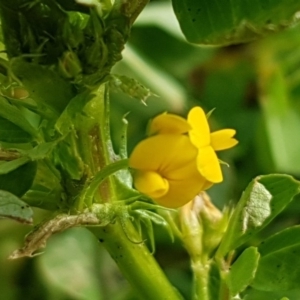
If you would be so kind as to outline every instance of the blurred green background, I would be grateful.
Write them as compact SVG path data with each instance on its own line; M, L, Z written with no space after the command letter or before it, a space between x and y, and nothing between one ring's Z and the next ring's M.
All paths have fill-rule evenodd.
M157 114L166 111L185 116L190 108L196 105L202 106L207 112L215 108L210 120L212 129L227 128L236 128L239 142L238 146L231 150L220 154L220 158L229 163L230 167L223 166L225 181L208 190L212 200L219 208L235 203L251 179L259 174L278 173L288 173L300 179L300 26L252 43L221 48L199 47L187 43L180 31L169 1L153 1L146 8L137 21L123 55L124 59L114 67L113 72L135 78L149 88L156 96L151 96L145 105L121 93L111 92L111 129L116 151L119 146L123 116L128 113L126 117L129 122L128 133L128 152L145 136L145 131L148 121ZM31 228L9 220L0 220L0 299L53 299L57 300L78 299L108 299L115 300L136 299L129 286L118 270L117 266L88 230L81 228L73 229L54 236L50 239L44 254L33 259L23 259L9 262L6 257L15 249L21 246L24 236ZM179 242L172 243L164 230L156 230L156 257L170 279L187 300L191 296L191 275L188 255ZM291 204L261 235L262 239L266 236L290 225L299 223L300 206L297 197ZM300 291L291 291L282 295L269 293L254 294L250 291L247 299L278 299L282 296L289 296L291 300L300 299ZM44 217L47 212L35 210L35 222ZM250 242L257 245L260 241L256 239Z

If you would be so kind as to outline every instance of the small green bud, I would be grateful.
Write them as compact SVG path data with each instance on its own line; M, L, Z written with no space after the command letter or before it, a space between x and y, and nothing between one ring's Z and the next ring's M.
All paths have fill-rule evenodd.
M199 221L198 215L198 211L194 209L194 201L191 201L179 209L179 217L180 227L182 235L182 240L184 245L192 259L194 261L201 259L203 251L202 243L203 229Z
M229 210L224 209L223 213L216 207L212 203L209 196L203 191L200 195L196 196L195 201L199 207L199 218L202 224L203 228L203 247L205 252L209 255L216 249L220 242L226 230L228 224L229 214Z
M182 239L187 250L193 260L199 260L205 261L217 247L219 244L227 227L229 215L227 211L223 213L212 204L208 195L204 191L194 198L195 199L180 208L180 224L182 235Z
M80 62L77 56L74 52L70 51L66 51L63 55L63 56L59 61L59 70L63 77L68 78L74 78L81 73L82 70Z

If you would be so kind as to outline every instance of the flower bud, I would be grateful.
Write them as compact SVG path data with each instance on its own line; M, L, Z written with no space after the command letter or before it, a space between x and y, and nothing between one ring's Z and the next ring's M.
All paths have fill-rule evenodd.
M228 221L228 212L223 213L212 204L209 197L205 192L202 192L194 198L195 199L180 208L180 226L182 234L182 239L184 244L192 259L193 260L199 260L205 261L217 248L226 229Z

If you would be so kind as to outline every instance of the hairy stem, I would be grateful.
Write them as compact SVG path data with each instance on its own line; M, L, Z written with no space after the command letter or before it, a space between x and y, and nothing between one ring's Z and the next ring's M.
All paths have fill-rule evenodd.
M197 262L192 262L192 267L194 279L193 289L194 287L193 296L193 300L211 300L213 299L209 299L208 287L208 283L209 275L210 265L208 262L204 264L199 261L195 261Z
M121 224L117 223L99 229L95 227L89 229L95 234L99 240L108 251L119 267L124 276L129 282L141 299L146 300L178 300L183 298L181 296L177 291L170 283L152 255L151 255L134 228L130 221L126 223L126 228L122 228ZM127 236L134 240L129 240ZM126 234L124 234L124 230L126 230Z

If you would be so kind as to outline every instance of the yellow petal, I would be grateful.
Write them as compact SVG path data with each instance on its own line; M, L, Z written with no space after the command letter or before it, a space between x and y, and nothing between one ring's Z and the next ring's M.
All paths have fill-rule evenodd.
M185 164L182 165L175 169L169 170L167 168L166 172L164 172L165 177L170 181L171 180L176 181L180 181L184 180L188 178L194 178L192 177L196 175L195 174L199 173L196 162L197 157L197 153L195 153L195 155L193 159Z
M210 188L213 184L212 182L206 181L204 185L203 186L202 191L204 191Z
M190 110L190 111L187 119L189 124L191 125L192 129L189 133L191 141L194 145L198 148L204 147L210 145L210 130L205 113L201 107L195 107Z
M148 135L159 134L180 134L187 133L191 128L191 127L185 119L177 115L164 113L159 115L153 119L150 123L147 131Z
M159 174L155 172L151 171L136 171L134 174L134 184L136 188L136 189L152 198L156 198L164 196L168 191L169 189L169 184L167 180L165 179Z
M166 177L166 174L170 174L175 170L187 164L192 161L196 162L197 150L191 143L188 137L184 135L155 135L140 142L134 149L129 158L129 167L140 170L156 171Z
M169 180L169 191L163 197L153 199L160 205L171 208L177 208L184 205L193 199L197 194L205 189L204 187L208 185L206 179L201 176L196 169L194 174L191 178L179 181L175 180Z
M201 175L209 181L213 183L215 183L222 182L223 178L221 168L216 154L214 150L211 146L207 146L209 147L204 147L200 149L199 150L197 160L197 166L199 171Z
M223 150L230 148L236 145L238 142L237 140L233 138L236 132L234 129L225 129L217 131L211 133L211 145L216 151Z

